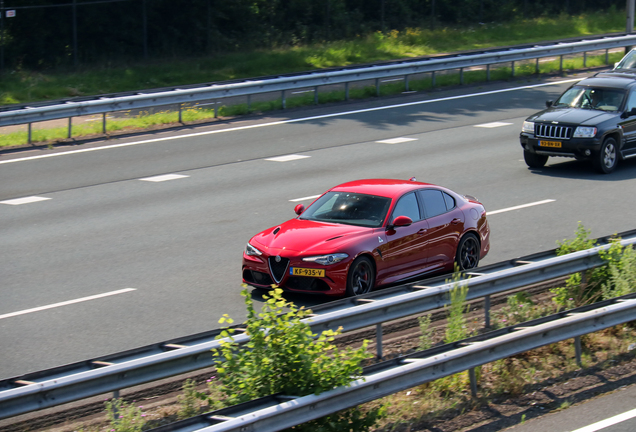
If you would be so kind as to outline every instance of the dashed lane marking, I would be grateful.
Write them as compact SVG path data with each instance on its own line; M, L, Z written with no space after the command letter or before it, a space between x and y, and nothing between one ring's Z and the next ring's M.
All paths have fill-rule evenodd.
M413 141L418 140L414 138L397 137L399 138L388 139L386 140L376 141L377 143L388 144L396 144Z
M45 310L78 303L97 299L115 295L137 290L134 288L127 288L125 289L119 290L95 295L76 299L58 303L43 306L10 313L6 314L0 315L0 319L3 319L31 313Z
M190 177L186 175L172 174L165 174L167 175L162 175L144 178L138 179L142 181L155 182L161 182Z
M32 203L42 201L49 200L52 198L41 197L35 196L31 196L29 197L25 197L21 198L2 201L0 201L0 204L15 205L19 205Z
M473 127L490 128L494 128L501 127L505 126L512 125L512 123L502 122L493 122L489 123L477 125L476 125Z
M282 162L286 162L301 159L308 158L311 156L302 155L298 155L292 154L294 155L288 155L270 158L264 159L268 161Z
M522 205L502 209L493 211L488 211L487 214L489 216L496 214L505 212L512 211L529 207L545 204L556 201L556 200L552 199L548 199L546 200L540 201Z
M314 196L310 196L299 198L288 200L291 202L296 202L303 201L312 200L319 197L321 195L312 195Z

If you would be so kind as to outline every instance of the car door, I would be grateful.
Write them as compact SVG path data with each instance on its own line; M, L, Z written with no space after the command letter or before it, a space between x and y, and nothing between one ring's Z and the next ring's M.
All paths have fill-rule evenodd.
M465 217L462 211L457 205L455 198L449 194L439 189L426 189L418 191L418 194L424 207L425 219L428 223L427 244L427 264L431 269L443 267L452 270L460 237L464 230Z
M619 125L622 128L625 141L625 144L622 150L632 152L636 149L636 116L632 116L620 120ZM624 112L629 112L632 108L636 108L636 89L632 89L629 93L625 107Z
M387 283L420 271L426 266L427 259L426 250L426 237L428 225L427 221L423 219L420 205L416 192L410 192L401 197L397 202L388 221L392 222L398 216L407 216L413 221L412 225L387 229L385 233L385 243L378 247L382 257L382 268L378 268L378 279L383 279Z

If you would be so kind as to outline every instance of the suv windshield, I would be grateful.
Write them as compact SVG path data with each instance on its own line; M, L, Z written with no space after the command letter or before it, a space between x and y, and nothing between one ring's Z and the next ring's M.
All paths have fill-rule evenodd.
M365 226L370 227L379 227L383 224L391 202L391 198L346 192L328 192L316 201L301 214L300 219Z
M565 106L577 108L602 110L605 111L617 111L621 107L625 95L624 91L619 89L605 88L580 87L576 86L569 89L554 103L553 107L565 107Z

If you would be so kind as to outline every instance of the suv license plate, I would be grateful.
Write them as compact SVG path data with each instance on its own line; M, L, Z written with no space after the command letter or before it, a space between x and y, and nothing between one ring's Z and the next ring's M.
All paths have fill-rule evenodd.
M544 147L550 147L557 148L561 148L562 143L557 141L545 141L541 140L540 142L539 140L539 146Z
M325 277L325 270L323 269L300 268L296 267L291 267L290 270L290 275L296 276L315 277Z

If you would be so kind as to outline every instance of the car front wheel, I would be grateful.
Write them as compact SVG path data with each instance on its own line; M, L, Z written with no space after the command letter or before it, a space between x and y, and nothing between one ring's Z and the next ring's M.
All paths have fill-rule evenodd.
M528 167L533 168L540 168L544 166L548 160L548 156L535 154L528 151L524 150L524 159Z
M600 173L607 174L611 173L616 167L618 160L616 141L613 138L609 137L604 140L604 141L598 154L594 155L593 161L595 169Z
M369 258L365 256L360 256L351 264L347 278L346 294L349 296L355 296L364 294L370 292L373 288L375 280L375 273L373 264Z
M461 238L456 254L456 263L459 271L462 271L476 268L479 262L480 254L480 247L478 237L471 233L468 233Z

